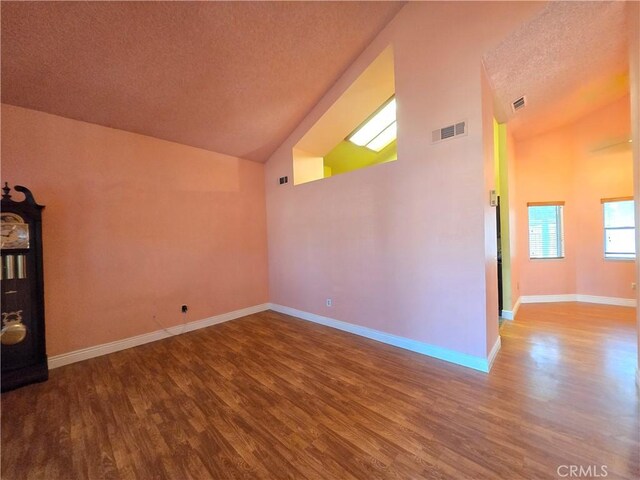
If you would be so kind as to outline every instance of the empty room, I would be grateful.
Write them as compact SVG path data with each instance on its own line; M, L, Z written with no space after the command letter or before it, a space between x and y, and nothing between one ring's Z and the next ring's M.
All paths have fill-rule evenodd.
M1 418L0 479L485 479L640 478L640 452L638 271L640 162L640 2L596 2L305 2L37 2L1 1L1 77Z

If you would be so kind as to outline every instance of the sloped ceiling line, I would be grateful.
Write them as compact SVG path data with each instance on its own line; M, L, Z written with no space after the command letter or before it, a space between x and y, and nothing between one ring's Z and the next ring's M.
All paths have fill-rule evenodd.
M403 6L401 2L2 2L2 102L155 137L260 162L265 162L336 80Z

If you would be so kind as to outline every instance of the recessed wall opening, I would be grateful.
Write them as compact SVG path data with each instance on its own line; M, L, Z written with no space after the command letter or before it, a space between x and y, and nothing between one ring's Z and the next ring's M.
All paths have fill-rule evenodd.
M353 83L307 132L292 150L294 179L294 186L371 166L393 161L397 159L397 125L393 51L390 45L373 61Z

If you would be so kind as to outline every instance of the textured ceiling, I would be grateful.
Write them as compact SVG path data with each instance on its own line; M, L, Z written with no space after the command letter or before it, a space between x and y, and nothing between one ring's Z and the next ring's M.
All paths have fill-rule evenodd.
M508 121L516 138L531 136L572 121L629 93L627 73L628 69L626 13L625 2L551 2L533 19L519 27L483 59L494 90L499 121ZM527 96L527 107L514 114L511 110L510 103L522 95Z
M278 147L346 68L404 4L394 2L2 2L2 102L263 162Z

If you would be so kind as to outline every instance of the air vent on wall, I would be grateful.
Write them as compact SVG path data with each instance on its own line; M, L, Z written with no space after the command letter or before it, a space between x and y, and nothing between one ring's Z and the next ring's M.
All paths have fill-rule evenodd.
M512 102L512 109L514 112L523 108L526 106L526 96L523 96L519 98Z
M432 143L440 142L440 141L449 139L457 136L466 135L467 131L466 126L466 122L463 121L437 129L432 132Z

